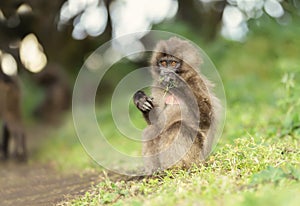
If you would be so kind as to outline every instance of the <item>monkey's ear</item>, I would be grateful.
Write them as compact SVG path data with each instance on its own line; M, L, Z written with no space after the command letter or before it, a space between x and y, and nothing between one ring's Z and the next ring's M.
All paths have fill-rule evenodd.
M161 58L163 55L161 52L154 51L156 52L153 52L150 62L151 65L154 66L158 66L158 62Z

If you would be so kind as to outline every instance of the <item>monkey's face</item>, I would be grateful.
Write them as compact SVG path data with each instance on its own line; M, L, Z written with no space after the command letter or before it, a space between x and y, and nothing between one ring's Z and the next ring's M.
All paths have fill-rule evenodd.
M194 76L198 75L198 70L202 61L201 57L198 50L191 44L187 41L180 39L176 37L172 37L172 38L158 42L156 46L151 59L152 73L154 80L160 80L160 85L168 88L176 86L177 83L182 83L187 80Z
M168 89L176 87L178 83L178 76L177 76L180 72L182 62L180 59L173 57L175 56L165 55L167 56L162 56L162 57L158 59L156 67L157 68L156 71L157 72L159 76L159 80L161 85L168 88Z

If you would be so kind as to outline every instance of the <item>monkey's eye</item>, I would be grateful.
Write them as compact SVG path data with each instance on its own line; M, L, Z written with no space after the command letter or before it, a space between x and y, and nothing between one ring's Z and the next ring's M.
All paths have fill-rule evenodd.
M160 63L163 67L167 67L167 61L163 60L164 61L160 61Z
M177 63L176 61L171 61L171 66L174 67L178 64Z

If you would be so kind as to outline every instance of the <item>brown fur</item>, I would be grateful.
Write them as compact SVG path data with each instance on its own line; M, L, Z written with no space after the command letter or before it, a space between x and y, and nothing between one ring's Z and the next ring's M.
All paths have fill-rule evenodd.
M153 107L148 114L143 112L149 125L144 131L143 136L143 153L145 164L146 172L151 173L159 169L165 169L171 167L189 168L194 163L196 164L202 162L210 153L215 134L217 119L216 114L219 107L219 102L212 92L212 85L198 70L202 61L197 49L186 41L174 37L168 40L159 42L151 59L152 74L154 81L151 97L153 98ZM161 86L160 75L158 66L158 62L161 58L166 57L175 58L181 61L181 66L179 74L179 86L171 89L166 93L165 88ZM180 103L172 105L166 104L166 97L172 93Z
M2 143L0 152L2 153L4 159L7 159L9 156L10 150L9 152L10 144L10 138L13 137L14 143L13 155L20 161L26 160L26 143L24 130L22 122L21 101L20 87L19 86L18 79L15 77L11 77L7 76L1 72L0 77L0 119L2 119L3 127L2 139Z

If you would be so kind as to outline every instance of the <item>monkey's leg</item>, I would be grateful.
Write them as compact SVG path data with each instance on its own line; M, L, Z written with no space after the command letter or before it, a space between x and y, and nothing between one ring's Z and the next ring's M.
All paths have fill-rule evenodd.
M149 97L142 91L138 91L134 94L133 101L134 99L134 103L138 109L142 112L145 119L149 126L151 123L149 115L150 112L154 107L152 100L153 99Z
M152 174L160 168L160 166L157 151L156 152L157 143L155 143L155 139L153 142L153 140L148 142L143 143L143 147L142 151L144 164L145 173L148 175L150 175Z
M148 125L143 132L143 134L142 141L143 139L142 150L143 159L144 161L145 171L147 175L151 174L156 171L160 169L159 158L159 147L160 137L159 133L160 133L159 127L158 129L156 125Z
M16 141L15 149L14 153L16 158L18 159L16 160L22 161L26 161L27 157L26 152L26 141L25 136L22 131L22 133L18 133L15 135Z
M166 169L172 167L186 168L190 167L194 163L199 163L201 156L201 150L203 146L198 138L197 132L185 124L179 121L170 126L161 136L160 141L160 148L161 152L159 157L161 168Z
M4 159L7 159L9 154L8 155L9 151L8 152L9 148L9 141L10 133L9 131L6 123L3 124L3 128L2 141L3 139L2 150Z

